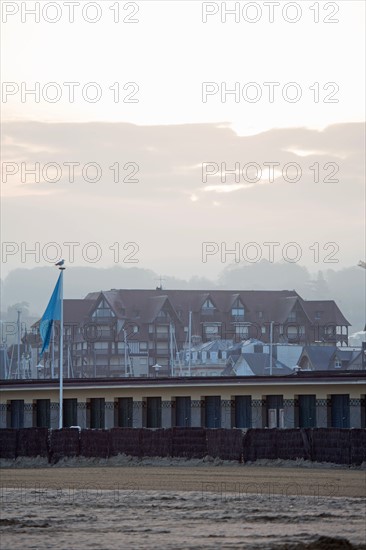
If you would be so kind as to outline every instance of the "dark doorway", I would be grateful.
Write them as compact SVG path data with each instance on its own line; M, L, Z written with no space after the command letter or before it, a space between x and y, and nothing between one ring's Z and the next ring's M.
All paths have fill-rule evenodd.
M105 425L105 398L90 398L90 428L97 429L104 429Z
M13 428L23 428L24 426L24 400L11 400L10 403L10 427Z
M252 413L251 409L252 401L251 396L235 396L235 416L234 427L239 428L252 428Z
M302 428L312 427L316 427L316 396L311 394L307 395L298 395L299 419L299 427Z
M176 397L175 402L175 425L178 427L191 427L191 397Z
M209 428L221 428L221 400L220 396L205 396L205 426Z
M65 427L76 426L77 424L77 400L78 399L74 398L63 399L63 426Z
M126 397L124 398L118 398L117 403L117 419L116 425L119 427L132 427L133 423L133 398Z
M148 397L146 400L146 428L161 428L161 397Z
M50 428L50 399L37 399L36 402L36 427L41 427Z
M349 394L335 394L331 396L331 427L342 428L350 428L350 417Z

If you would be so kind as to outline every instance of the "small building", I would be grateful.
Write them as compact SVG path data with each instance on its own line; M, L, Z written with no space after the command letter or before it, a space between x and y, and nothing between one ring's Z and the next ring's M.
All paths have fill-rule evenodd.
M362 350L354 348L339 348L334 346L318 345L314 345L312 346L305 346L299 358L298 363L302 370L325 370L329 371L342 370L362 370Z
M365 371L309 371L275 376L261 375L216 377L128 378L64 379L63 410L64 426L76 425L94 429L121 427L169 428L174 426L222 428L266 428L323 427L356 428L365 427ZM57 428L59 415L59 389L58 380L9 380L1 382L0 427L40 427Z

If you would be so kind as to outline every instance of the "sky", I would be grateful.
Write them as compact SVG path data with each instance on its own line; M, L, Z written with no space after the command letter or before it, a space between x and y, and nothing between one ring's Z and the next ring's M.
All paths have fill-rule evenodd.
M2 242L1 277L16 268L49 265L63 256L69 265L109 267L115 264L153 269L162 275L214 277L231 262L268 260L298 262L312 270L353 266L364 256L364 38L365 4L360 1L320 2L201 2L197 1L87 2L74 2L74 23L67 2L39 2L39 22L28 12L37 2L2 2ZM39 97L26 92L35 88ZM236 14L224 13L235 8Z

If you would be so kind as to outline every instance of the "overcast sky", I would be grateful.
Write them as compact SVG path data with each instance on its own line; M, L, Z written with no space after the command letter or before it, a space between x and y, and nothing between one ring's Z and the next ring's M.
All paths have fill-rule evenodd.
M195 275L214 276L235 258L220 253L238 246L242 259L255 259L259 248L245 246L254 241L260 248L260 258L269 259L270 249L266 242L275 243L273 260L296 259L312 271L355 265L364 255L364 35L365 5L362 1L280 3L273 7L273 20L270 24L270 7L262 2L240 2L239 23L232 14L222 23L221 2L149 2L118 2L105 1L75 5L74 23L69 22L70 12L62 1L40 14L40 22L21 10L35 2L2 2L2 141L3 147L2 200L2 278L13 268L46 265L59 249L66 260L71 260L70 251L63 243L75 242L74 265L112 266L116 263L150 268L159 273L187 277ZM37 260L23 250L55 242L59 247L46 247ZM40 162L40 182L21 171L33 167ZM46 163L57 163L63 171L56 173L52 167L42 176L42 169ZM81 171L86 163L98 163L99 175L92 166L86 174ZM25 91L39 86L39 101ZM75 181L70 181L70 162L75 163ZM63 83L74 82L74 102L70 102L70 86ZM90 246L81 254L82 247L94 241L99 247ZM212 253L202 262L202 249ZM237 174L223 174L236 166ZM95 92L101 94L99 101L93 102ZM226 8L232 8L236 2L226 2ZM236 94L223 95L225 88ZM60 17L57 23L44 20ZM85 18L100 20L91 24Z

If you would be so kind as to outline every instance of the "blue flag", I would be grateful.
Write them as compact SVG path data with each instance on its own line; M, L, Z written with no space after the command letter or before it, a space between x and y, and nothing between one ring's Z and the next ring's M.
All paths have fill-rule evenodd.
M40 323L40 333L43 343L42 349L40 353L40 359L42 358L44 351L48 350L53 324L54 320L61 320L61 282L62 272L61 272L47 307L44 313Z

